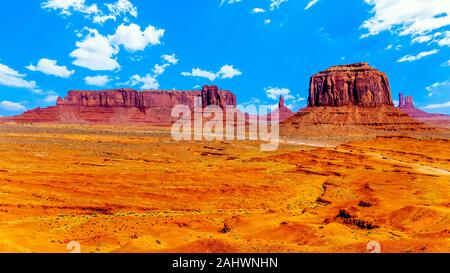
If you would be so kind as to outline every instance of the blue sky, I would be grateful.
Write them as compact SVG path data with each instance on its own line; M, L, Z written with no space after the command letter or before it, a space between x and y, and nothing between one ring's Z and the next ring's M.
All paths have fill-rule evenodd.
M287 97L287 104L295 110L306 105L309 80L311 75L332 65L364 61L389 74L394 100L400 92L414 96L416 105L431 112L450 113L450 0L349 0L343 1L321 0L200 0L190 1L168 0L41 0L37 1L18 0L3 2L0 15L0 115L15 115L32 108L54 105L57 96L65 96L68 90L77 89L93 90L126 87L138 89L172 89L191 90L205 84L214 84L234 92L242 105L251 102L275 104L280 93Z

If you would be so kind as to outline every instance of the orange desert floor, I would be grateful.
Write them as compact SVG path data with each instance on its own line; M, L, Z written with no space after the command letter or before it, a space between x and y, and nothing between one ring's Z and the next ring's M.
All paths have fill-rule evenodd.
M380 243L382 252L450 252L450 140L434 138L381 137L329 147L318 147L282 144L276 152L261 152L259 143L222 141L210 142L176 142L171 139L169 132L152 128L128 128L76 126L24 126L0 124L0 252L67 252L67 243L73 241L80 242L82 252L366 252L367 243L373 240Z

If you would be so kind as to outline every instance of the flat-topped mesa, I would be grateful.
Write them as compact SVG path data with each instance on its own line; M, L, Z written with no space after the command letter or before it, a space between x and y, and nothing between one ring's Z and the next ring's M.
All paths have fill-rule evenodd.
M146 109L155 107L162 108L170 108L179 105L185 105L194 108L196 98L201 98L203 107L210 105L217 105L224 108L228 105L236 106L236 96L229 91L219 90L218 86L204 86L201 90L181 91L169 90L152 90L138 91L131 89L117 89L97 91L76 91L78 90L69 91L67 96L63 99L58 97L57 102L57 106L98 107L112 108L116 107L127 108L136 108L145 113Z
M205 86L200 90L178 91L153 90L139 91L131 89L118 89L95 91L69 91L66 97L57 99L57 105L43 109L39 108L28 111L18 116L5 119L2 121L9 121L25 123L41 123L39 122L52 123L87 124L135 124L163 126L170 126L173 121L171 114L173 107L179 105L184 105L190 107L193 111L195 106L203 102L203 107L210 105L217 105L225 109L227 105L236 106L236 96L229 91L221 90L215 86Z
M377 70L366 63L356 63L354 64L333 66L328 69L318 73L312 76L310 82L309 101L308 103L309 107L329 107L352 106L367 107L390 106L394 106L393 102L388 78L386 74Z

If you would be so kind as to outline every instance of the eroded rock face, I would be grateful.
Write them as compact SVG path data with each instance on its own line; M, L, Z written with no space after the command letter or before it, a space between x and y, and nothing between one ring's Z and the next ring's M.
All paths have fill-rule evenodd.
M413 97L411 96L404 96L401 92L399 95L399 104L398 109L412 117L426 123L437 127L450 128L450 115L432 113L428 113L419 109L415 107Z
M279 106L277 110L274 110L279 112L279 121L282 122L283 122L294 115L295 113L285 105L285 101L283 97L282 96L280 97Z
M119 89L100 91L70 91L65 99L58 98L57 103L58 106L98 107L111 107L136 108L143 112L150 108L157 107L172 107L176 105L187 105L193 109L196 98L201 98L204 107L211 105L217 105L223 108L227 105L236 105L236 98L234 94L228 91L222 91L216 86L204 86L201 91L165 91L155 90L142 92L131 89Z
M393 106L392 97L388 78L386 74L371 67L366 63L358 63L348 65L334 66L311 77L310 88L309 107L317 107L326 106L330 107L347 106L374 107L387 105L388 106Z
M163 91L159 90L149 91L138 91L131 89L119 89L99 91L69 91L66 97L57 99L57 106L49 107L44 109L38 108L27 112L17 117L10 118L5 121L12 121L25 123L40 122L50 123L103 124L137 124L170 126L172 122L171 113L173 107L177 105L185 105L193 109L197 101L203 102L203 107L210 105L218 105L224 109L228 105L236 106L236 96L229 91L224 91L215 86L204 86L202 90L180 91Z

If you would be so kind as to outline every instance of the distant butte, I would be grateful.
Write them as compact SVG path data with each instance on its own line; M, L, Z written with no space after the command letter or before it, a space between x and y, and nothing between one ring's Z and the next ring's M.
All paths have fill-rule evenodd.
M436 114L428 113L419 109L415 107L413 97L411 96L406 96L405 97L403 93L399 93L399 104L398 109L412 117L421 121L428 124L438 127L450 128L450 116L443 114Z

